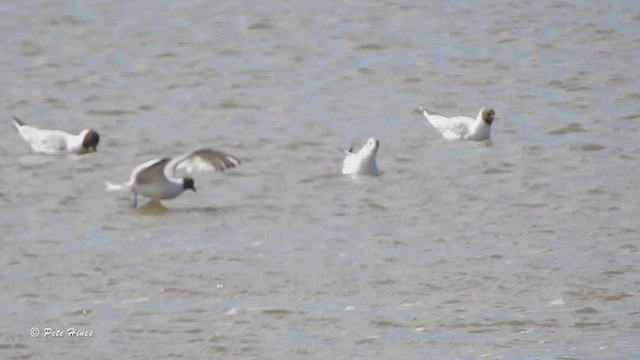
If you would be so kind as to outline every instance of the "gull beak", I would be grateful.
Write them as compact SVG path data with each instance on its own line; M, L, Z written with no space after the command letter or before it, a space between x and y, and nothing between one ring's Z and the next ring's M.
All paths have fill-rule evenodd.
M197 192L195 187L191 187L193 188L190 188L194 193L198 193Z

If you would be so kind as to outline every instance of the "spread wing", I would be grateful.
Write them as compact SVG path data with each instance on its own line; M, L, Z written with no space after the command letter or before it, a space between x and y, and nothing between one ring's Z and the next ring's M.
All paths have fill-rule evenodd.
M185 171L189 172L200 171L223 171L226 169L235 167L241 163L239 159L227 153L207 148L203 148L175 157L167 164L165 174L174 178L176 171Z
M137 183L138 185L158 183L161 182L168 181L165 175L165 166L169 163L171 159L167 157L163 158L160 158L149 161L138 166L132 171L131 176L130 183Z

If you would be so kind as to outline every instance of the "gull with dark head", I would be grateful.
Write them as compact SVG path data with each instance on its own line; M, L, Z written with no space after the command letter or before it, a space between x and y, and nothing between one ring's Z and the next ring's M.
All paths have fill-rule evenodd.
M222 171L229 168L233 168L240 164L240 160L229 154L207 148L203 148L171 158L167 157L155 159L144 163L134 168L127 183L117 184L105 181L107 191L121 191L134 193L134 206L137 206L137 194L150 198L152 202L179 197L185 190L189 189L196 192L193 179L189 177L176 177L176 172L181 171L191 172L196 171Z
M99 142L100 138L97 132L90 129L86 129L79 133L79 135L74 135L61 130L49 130L39 129L31 125L27 125L18 118L14 116L14 125L18 131L23 140L27 142L35 152L43 154L51 154L55 155L62 154L83 154L97 151L97 146Z
M475 119L470 117L462 116L449 117L438 115L429 114L424 105L420 105L419 109L435 129L436 128L446 140L472 140L481 141L490 139L491 130L491 126L494 120L498 119L493 108L482 108Z
M379 173L376 161L376 157L380 144L379 139L372 137L367 140L365 145L357 152L353 153L353 148L346 150L342 149L345 154L345 158L343 163L342 174L347 175L378 175Z

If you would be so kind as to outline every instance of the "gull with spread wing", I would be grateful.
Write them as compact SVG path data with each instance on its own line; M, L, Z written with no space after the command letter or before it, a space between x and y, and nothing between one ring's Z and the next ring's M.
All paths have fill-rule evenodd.
M189 172L198 171L222 171L229 168L233 168L240 164L240 160L229 154L207 148L203 148L171 158L167 157L155 159L144 163L134 168L128 182L121 184L116 184L105 181L107 191L121 191L134 193L134 207L137 206L137 195L139 194L149 198L153 201L157 202L164 199L170 199L180 196L185 190L189 189L196 192L193 179L189 177L182 178L176 177L176 171L183 171Z

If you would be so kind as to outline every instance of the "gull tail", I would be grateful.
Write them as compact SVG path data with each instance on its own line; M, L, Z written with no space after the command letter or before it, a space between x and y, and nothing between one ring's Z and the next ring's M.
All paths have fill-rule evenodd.
M21 127L25 125L25 123L21 121L18 117L14 116L13 119L14 126L19 130L20 128Z
M125 184L118 184L107 181L105 181L106 189L106 191L121 191L126 192L131 190L130 186L129 186Z
M338 147L338 150L342 152L346 155L354 154L353 153L353 147L349 148L348 150L340 147Z
M427 112L427 109L425 105L420 105L418 109L419 109L419 111L423 113L427 116L431 115Z
M429 122L429 123L437 129L442 125L438 123L438 121L437 116L432 115L434 114L429 114L425 105L420 105L418 109L424 116Z

